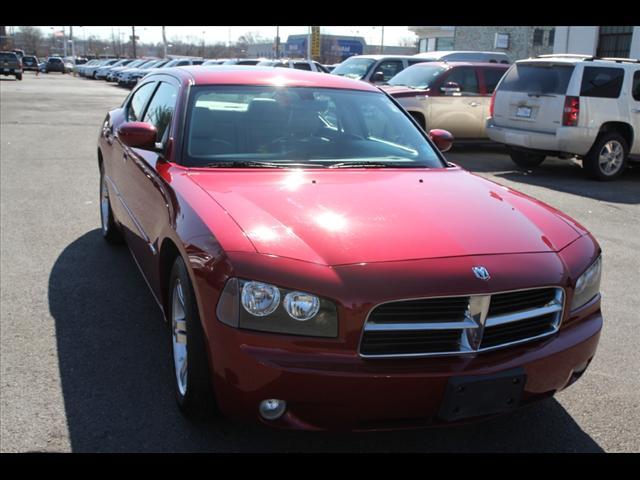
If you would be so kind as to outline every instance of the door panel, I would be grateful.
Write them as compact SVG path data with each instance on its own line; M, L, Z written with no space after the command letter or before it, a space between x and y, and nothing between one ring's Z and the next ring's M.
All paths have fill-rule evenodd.
M631 94L629 103L630 109L630 118L632 123L634 134L634 140L632 146L630 146L630 152L635 155L640 155L640 70L633 72Z

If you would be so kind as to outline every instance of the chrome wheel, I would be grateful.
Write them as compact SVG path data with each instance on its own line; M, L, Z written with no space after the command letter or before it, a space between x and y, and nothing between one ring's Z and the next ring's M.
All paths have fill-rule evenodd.
M624 147L616 140L610 140L604 144L599 154L598 162L601 170L605 175L612 175L618 172L623 165L624 155Z
M173 290L172 301L172 319L173 349L174 365L176 378L179 391L182 396L186 395L187 387L187 338L186 311L183 288L180 280L176 280Z
M106 183L106 180L103 175L101 188L100 201L101 219L101 223L102 231L103 235L107 235L109 228L109 221L110 209L108 191Z

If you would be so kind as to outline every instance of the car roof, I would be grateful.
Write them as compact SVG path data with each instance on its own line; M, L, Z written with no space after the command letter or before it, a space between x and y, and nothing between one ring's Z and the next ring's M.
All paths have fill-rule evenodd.
M613 64L619 65L624 64L636 64L640 62L636 59L597 58L589 55L567 54L558 54L554 55L542 55L538 57L519 60L515 63L555 63L562 64L562 63L575 65L581 63L587 63L591 65L610 66Z
M398 54L400 55L388 54L372 54L368 55L355 55L348 58L344 61L354 58L362 58L378 60L387 58L392 59L415 59L415 56L411 55L404 55Z
M190 80L196 85L283 85L297 87L311 87L345 89L379 92L378 88L365 82L327 74L294 69L275 69L271 67L220 65L215 68L204 68L197 66L172 67L151 75L168 74L175 74L186 80Z
M409 68L418 67L427 67L435 65L440 66L479 66L491 68L500 68L507 69L511 66L508 64L504 64L493 62L464 61L432 61L430 62L422 62L414 64Z

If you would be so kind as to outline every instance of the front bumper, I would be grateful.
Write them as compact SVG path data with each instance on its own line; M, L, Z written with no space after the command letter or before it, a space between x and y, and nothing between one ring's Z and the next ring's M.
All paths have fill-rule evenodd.
M256 344L256 334L229 332L226 355L229 360L224 378L217 378L215 383L218 405L225 415L248 421L260 421L275 427L311 430L378 430L421 427L445 423L437 417L449 378L464 375L489 375L519 367L523 368L527 376L521 405L550 396L574 382L582 373L595 354L602 325L602 317L599 308L585 319L561 331L550 339L503 350L470 356L464 355L414 360L365 360L354 356L319 353L290 355L276 348L251 346ZM288 407L286 414L276 421L268 422L257 415L260 401L271 398L286 400Z
M554 133L546 133L514 128L499 127L494 124L493 119L487 120L487 135L493 141L511 146L532 150L536 150L544 152L563 153L583 156L589 151L593 144L598 132L596 130L586 127L557 127Z

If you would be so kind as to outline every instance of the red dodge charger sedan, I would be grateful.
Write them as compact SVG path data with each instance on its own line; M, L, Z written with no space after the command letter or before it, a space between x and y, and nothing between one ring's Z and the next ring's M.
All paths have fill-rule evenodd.
M227 416L284 428L368 430L419 427L501 414L564 389L583 374L595 353L603 321L600 306L601 249L590 233L576 221L537 200L463 170L443 157L453 138L444 130L425 133L391 97L370 84L336 76L286 69L217 66L162 69L145 77L120 107L107 113L98 140L102 234L110 244L124 239L171 328L175 388L178 405L189 416L216 409Z

